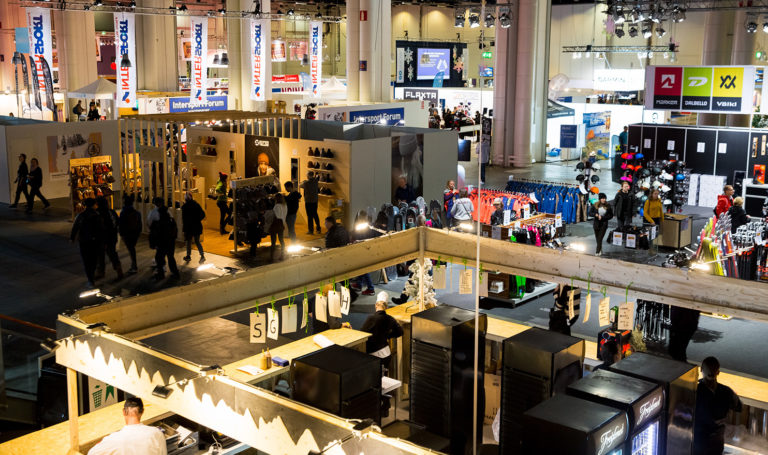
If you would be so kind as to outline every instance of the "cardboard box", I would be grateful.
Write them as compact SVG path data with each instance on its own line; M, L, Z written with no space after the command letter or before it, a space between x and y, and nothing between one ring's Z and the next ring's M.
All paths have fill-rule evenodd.
M485 407L483 423L491 426L500 407L500 394L501 376L499 375L485 373L484 376L485 398Z
M688 246L692 243L692 216L681 214L665 214L661 227L661 232L656 243L661 246L676 248L682 248Z

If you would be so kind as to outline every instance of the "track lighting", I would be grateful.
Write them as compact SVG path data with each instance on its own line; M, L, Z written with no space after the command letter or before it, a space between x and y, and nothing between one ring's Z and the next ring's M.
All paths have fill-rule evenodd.
M642 30L643 37L646 38L646 39L651 37L652 35L651 27L646 25Z
M488 28L494 27L495 23L495 18L492 14L488 13L487 13L485 17L485 27Z
M509 28L511 25L511 18L510 18L508 13L504 12L506 13L502 13L499 17L499 22L501 27L504 28Z
M473 12L470 12L469 20L470 28L476 28L480 26L480 18L478 14Z
M622 25L622 27L620 27L616 28L614 32L617 38L622 38L625 34L625 32Z
M745 26L747 32L750 33L755 33L757 29L757 24L753 21L750 20Z
M226 9L224 8L222 8L218 10L218 12L221 16L222 15L226 14Z
M463 8L457 8L455 11L455 27L460 28L464 27L465 23L465 11L467 11Z
M684 21L686 17L685 14L685 9L678 6L675 6L672 13L672 21L676 23L679 23Z
M131 8L135 9L136 7L136 2L135 0L131 0L129 4L130 8Z
M316 15L315 16L316 19L322 19L322 14L318 11Z
M768 22L764 22L766 23L763 23L763 32L768 33Z
M290 16L294 16L295 12L294 9L288 9L287 11L287 15Z
M617 10L619 11L615 11L612 15L613 20L615 24L622 24L627 20L621 10Z
M181 12L186 12L188 9L186 5L182 3L177 9Z
M94 0L93 5L93 6L98 7L102 6L103 4L102 0Z
M638 31L637 27L633 27L635 26L631 27L630 26L628 33L631 38L634 38L638 36Z
M666 30L663 28L662 24L659 24L659 25L656 29L657 36L660 38L664 36L666 34Z

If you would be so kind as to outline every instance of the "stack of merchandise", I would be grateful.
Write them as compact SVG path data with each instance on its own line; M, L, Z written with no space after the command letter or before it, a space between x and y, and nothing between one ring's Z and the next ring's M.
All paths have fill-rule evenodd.
M504 191L513 193L526 194L538 201L536 208L540 213L562 214L563 223L571 224L587 220L587 197L582 193L583 189L563 184L539 182L533 182L521 180L509 180Z
M586 195L590 193L595 195L599 193L599 189L596 185L600 179L597 174L601 169L600 164L589 159L588 160L579 162L576 166L577 175L576 179L579 183L579 188L582 194Z
M699 267L694 262L694 267L711 270L714 275L733 277L749 280L768 281L768 273L766 273L766 261L768 254L764 239L768 236L768 224L763 220L756 220L739 227L735 233L731 233L731 220L729 214L725 213L718 219L713 216L706 224L700 235L700 243L694 258Z
M617 163L622 171L620 181L625 181L631 184L638 178L638 173L643 167L643 163L644 157L643 153L625 152L618 156L621 160Z
M667 213L682 212L682 206L688 204L688 195L691 179L691 170L685 168L685 162L671 160L661 160L657 161L649 161L647 167L638 169L635 173L634 180L638 200L644 202L655 188L660 191L660 197Z
M471 199L475 209L472 215L476 222L479 216L481 223L490 224L491 216L495 210L493 203L496 198L501 199L504 210L510 210L511 214L510 218L513 222L515 218L523 218L524 209L527 205L530 214L536 213L536 205L539 201L535 199L535 195L525 194L482 189L478 198L478 190L474 189L469 197Z

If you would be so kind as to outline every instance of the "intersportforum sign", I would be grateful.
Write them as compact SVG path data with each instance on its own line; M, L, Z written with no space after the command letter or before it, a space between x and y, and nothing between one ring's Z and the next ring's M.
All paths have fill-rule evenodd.
M649 109L720 113L735 113L748 114L752 112L752 100L755 87L755 66L701 66L691 67L669 66L648 66L646 70L645 89L645 107Z

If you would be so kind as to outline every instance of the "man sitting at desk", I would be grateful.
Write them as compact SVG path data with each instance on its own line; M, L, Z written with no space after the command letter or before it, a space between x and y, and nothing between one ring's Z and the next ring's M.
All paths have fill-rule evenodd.
M387 366L391 357L391 351L389 347L388 340L392 338L396 338L403 335L403 329L394 318L386 313L388 299L389 299L387 292L381 291L377 296L377 300L375 304L375 313L368 317L360 330L371 333L366 343L366 352L381 359L382 365Z
M87 455L167 455L166 441L162 431L158 428L141 424L141 417L144 411L142 399L136 397L125 399L123 413L126 425L120 430L105 437L89 451Z

